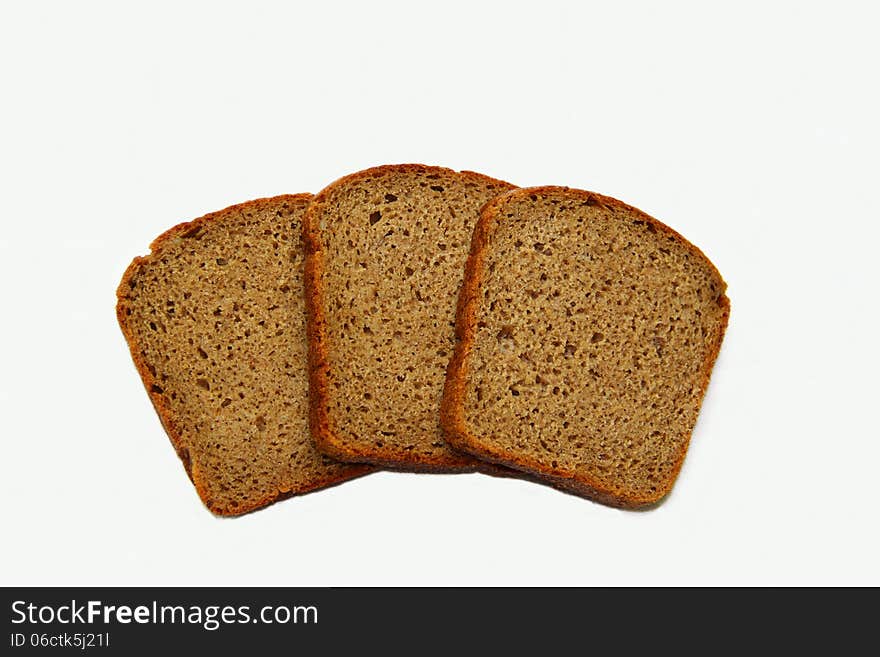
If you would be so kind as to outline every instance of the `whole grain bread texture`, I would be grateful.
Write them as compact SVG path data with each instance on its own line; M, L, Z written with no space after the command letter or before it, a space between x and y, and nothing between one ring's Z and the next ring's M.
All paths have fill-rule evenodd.
M556 486L613 506L636 508L656 503L669 493L679 473L728 321L730 306L722 276L702 252L673 230L644 213L617 200L593 193L560 186L514 190L487 203L476 226L459 300L456 347L448 371L441 413L447 440L458 449L541 477Z
M117 290L117 318L148 394L202 501L214 514L235 515L255 510L276 500L341 482L371 471L369 466L341 464L317 452L308 432L307 354L302 276L304 257L301 240L301 221L311 196L302 194L260 199L225 209L168 230L152 243L150 255L133 259Z
M304 222L311 395L310 413L312 433L319 450L340 460L371 463L400 469L452 472L483 470L496 475L501 471L445 444L439 422L439 410L446 369L454 344L455 309L471 235L481 207L492 198L514 186L476 173L412 164L382 166L352 174L329 185L311 201Z

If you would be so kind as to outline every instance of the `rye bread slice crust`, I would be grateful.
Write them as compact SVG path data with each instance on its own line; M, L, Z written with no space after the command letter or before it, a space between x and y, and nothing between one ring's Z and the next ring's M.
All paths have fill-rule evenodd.
M308 431L306 345L302 288L303 249L301 243L301 219L312 195L302 194L259 199L221 210L172 228L152 242L150 255L135 258L126 271L117 290L117 318L150 399L197 492L208 509L219 515L238 515L258 509L280 499L339 483L372 471L369 466L340 464L316 452Z
M305 278L309 339L311 432L319 450L339 460L370 463L405 470L443 472L502 471L449 447L443 440L438 414L446 367L454 342L454 320L459 286L473 228L483 203L514 186L476 173L415 164L379 166L341 178L312 198L303 223L306 252Z
M679 473L728 321L730 307L723 278L703 253L671 228L623 202L594 193L562 187L543 187L511 191L487 203L476 226L459 300L456 328L458 341L447 374L440 418L448 441L457 448L484 459L542 477L555 486L615 507L637 508L655 504L669 493Z

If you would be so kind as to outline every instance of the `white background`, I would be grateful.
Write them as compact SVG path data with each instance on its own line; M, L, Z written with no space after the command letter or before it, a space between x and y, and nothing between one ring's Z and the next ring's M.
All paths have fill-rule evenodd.
M880 166L877 12L873 3L608 3L372 3L287 3L4 3L0 15L0 151L2 320L0 324L0 487L3 503L0 585L720 584L880 584L880 464L877 270ZM341 175L372 165L413 161L476 170L522 185L562 184L614 195L665 221L703 249L727 279L733 308L730 326L680 480L667 502L652 512L620 512L534 484L486 477L378 474L233 520L215 518L202 507L151 408L114 318L115 288L128 262L169 226L249 198L319 189Z

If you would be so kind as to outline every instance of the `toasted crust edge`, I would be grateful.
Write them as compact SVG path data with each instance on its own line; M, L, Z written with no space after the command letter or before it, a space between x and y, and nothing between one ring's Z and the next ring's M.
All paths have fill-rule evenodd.
M383 467L416 472L455 473L483 472L496 475L498 468L465 453L435 458L414 457L398 450L373 448L361 445L355 446L344 440L332 421L327 406L329 398L328 373L330 369L328 355L330 348L327 337L323 287L324 258L320 230L315 219L329 196L341 186L367 179L394 173L437 173L461 175L483 182L499 184L511 189L516 189L512 184L471 171L457 171L448 168L421 164L394 164L377 166L343 176L326 187L311 199L303 220L303 234L305 249L305 277L306 319L308 343L310 396L309 411L311 433L318 450L332 457L346 462L369 463Z
M156 382L139 352L137 338L129 325L125 314L126 294L131 287L130 282L143 267L149 265L160 253L165 244L183 234L200 227L230 213L282 202L286 200L299 204L307 204L313 196L307 193L299 193L260 198L227 207L187 222L180 223L165 231L152 241L149 255L135 257L126 269L116 291L116 313L119 326L129 348L130 354L150 400L186 472L204 505L213 513L219 516L236 516L246 514L286 498L331 486L365 475L376 470L368 466L353 466L339 477L322 478L296 489L278 491L261 498L250 505L233 509L220 506L212 502L198 464L192 462L191 456L174 414L162 395L151 392L151 386Z
M485 257L490 237L498 222L504 204L514 199L535 195L561 194L594 201L603 206L634 212L653 225L657 230L677 239L697 257L703 260L722 284L719 302L722 308L721 328L703 364L699 400L702 404L729 320L730 302L726 294L726 283L718 270L702 251L674 230L642 211L616 199L588 191L557 186L543 186L513 190L497 197L485 205L475 228L458 303L456 317L456 344L448 368L441 405L441 423L447 441L456 448L492 462L532 474L559 488L610 506L633 509L654 506L669 494L678 476L688 449L692 431L683 442L669 475L658 486L657 494L652 496L639 495L620 488L606 486L590 477L562 469L550 469L531 457L510 454L487 445L469 431L464 416L465 389L467 376L467 358L472 348L475 335L477 301L483 278Z

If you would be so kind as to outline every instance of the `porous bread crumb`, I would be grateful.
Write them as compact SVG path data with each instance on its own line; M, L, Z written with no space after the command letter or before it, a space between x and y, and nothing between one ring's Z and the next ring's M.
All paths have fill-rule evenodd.
M151 255L133 260L119 287L117 309L119 322L155 408L206 506L216 514L233 515L253 510L280 498L329 485L369 472L369 467L341 464L317 452L309 436L307 416L308 392L302 269L301 219L311 195L299 194L262 199L232 207L173 228L153 242Z
M307 246L306 284L311 332L313 433L319 449L335 457L410 469L445 470L474 470L479 462L453 450L444 442L439 424L439 408L446 368L454 345L454 319L457 297L473 227L483 203L514 186L474 173L417 165L394 165L360 172L337 181L318 195L309 208L304 226Z
M513 191L486 205L476 230L461 295L458 329L459 340L450 369L443 404L443 425L452 444L475 455L548 478L552 483L611 504L634 507L654 503L669 492L679 472L728 320L729 304L721 275L698 249L660 222L616 200L583 191L548 187Z

